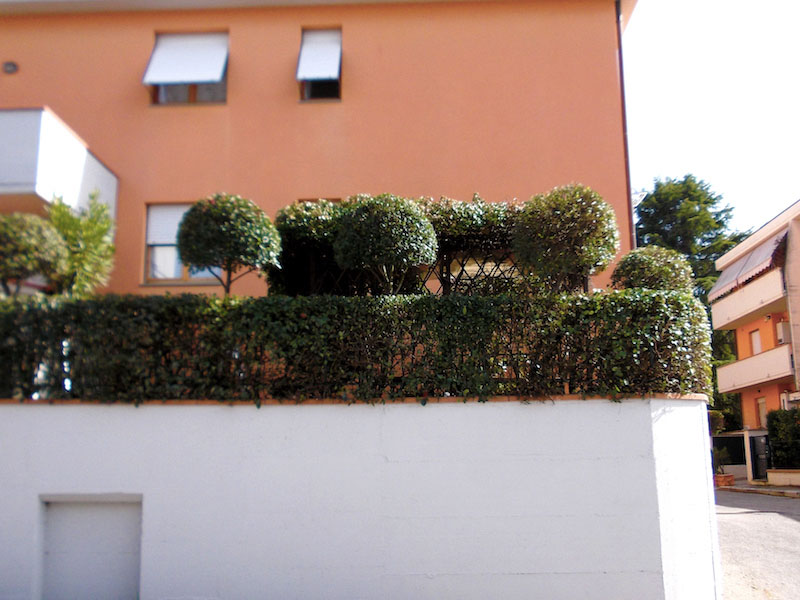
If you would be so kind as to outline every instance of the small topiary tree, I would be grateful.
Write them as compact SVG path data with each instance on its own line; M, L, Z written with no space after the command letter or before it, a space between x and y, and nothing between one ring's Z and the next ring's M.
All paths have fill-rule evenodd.
M677 251L659 246L645 246L631 251L622 258L615 269L612 278L612 283L617 289L638 288L689 291L694 290L694 280L692 274L692 269L687 259Z
M113 224L107 206L97 201L96 196L91 196L88 209L76 213L59 199L56 199L49 209L50 222L65 240L68 250L67 265L64 274L56 279L54 283L57 291L68 296L85 297L98 287L107 284L112 268L115 248L113 242Z
M35 275L41 275L52 281L59 279L66 272L68 251L66 242L50 222L38 216L30 214L13 213L9 215L0 215L0 284L5 295L12 296L18 295L22 281Z
M185 213L178 230L178 250L182 262L195 270L209 269L223 286L225 295L229 295L232 283L248 273L258 270L262 271L271 266L277 266L281 246L278 232L265 213L251 201L236 195L219 193L197 202Z
M554 291L588 290L588 276L603 269L611 262L618 248L618 235L614 211L598 194L589 188L578 184L556 188L547 194L535 196L525 203L516 217L512 235L512 248L519 263L527 267Z
M334 241L335 260L342 269L363 269L374 276L378 293L393 294L401 291L410 271L421 265L430 264L436 259L437 241L433 227L417 203L409 199L384 194L374 197L364 195L354 197L349 200L340 220L340 225Z

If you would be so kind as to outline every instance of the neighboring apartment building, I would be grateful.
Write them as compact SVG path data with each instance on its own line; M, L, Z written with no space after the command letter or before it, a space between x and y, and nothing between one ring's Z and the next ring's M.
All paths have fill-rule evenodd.
M470 199L475 191L490 201L522 198L576 181L593 187L616 209L623 254L633 245L620 56L620 33L636 0L562 0L339 3L308 0L154 0L0 1L0 148L0 211L31 210L41 211L62 188L40 184L39 178L77 177L75 205L94 187L115 210L117 258L108 291L123 293L215 292L215 280L192 277L177 261L175 235L182 213L197 199L222 190L251 198L272 217L282 207L303 198L342 198L360 192ZM40 154L59 155L37 128L25 124L38 118L66 123L77 153L49 175ZM263 294L266 285L254 276L236 284L234 294ZM84 154L98 162L101 176L79 178ZM31 174L20 187L19 171ZM30 148L24 157L14 149ZM606 274L594 282L603 286Z
M740 393L744 429L765 429L767 412L781 408L793 407L800 397L794 358L798 353L800 318L800 202L796 202L716 261L716 266L722 273L709 295L714 330L735 330L737 361L717 369L720 392Z

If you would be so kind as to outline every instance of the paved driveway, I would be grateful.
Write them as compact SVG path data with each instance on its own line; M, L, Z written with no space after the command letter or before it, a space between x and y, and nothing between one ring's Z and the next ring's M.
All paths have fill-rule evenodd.
M724 600L800 600L800 499L731 492L717 491L717 511L724 580Z

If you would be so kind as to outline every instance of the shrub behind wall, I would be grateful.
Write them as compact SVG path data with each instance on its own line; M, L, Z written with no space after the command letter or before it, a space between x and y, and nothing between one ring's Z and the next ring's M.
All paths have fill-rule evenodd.
M587 296L569 295L535 298L447 296L361 297L283 297L222 299L199 296L109 296L83 301L37 301L0 303L0 397L72 397L87 400L135 402L151 399L243 399L336 397L371 401L396 397L460 396L485 398L494 395L540 396L569 393L589 395L637 395L652 392L707 392L709 388L709 331L704 308L687 293L628 290Z
M767 425L772 453L773 467L778 468L788 468L795 469L800 468L800 409L795 408L788 410L777 410L767 413Z

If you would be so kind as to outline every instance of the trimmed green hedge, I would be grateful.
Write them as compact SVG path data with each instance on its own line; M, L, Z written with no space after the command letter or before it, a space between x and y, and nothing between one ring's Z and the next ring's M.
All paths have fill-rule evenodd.
M629 290L590 295L567 295L537 298L447 296L363 297L282 297L222 299L199 296L105 296L89 300L0 302L0 397L76 398L104 402L138 402L150 399L246 399L258 402L268 397L295 399L326 397L373 401L401 397L472 396L484 399L493 395L542 396L569 393L589 395L641 395L650 392L708 392L710 388L709 333L705 310L691 295L683 293Z
M795 408L787 410L782 409L769 412L767 416L767 426L772 454L773 468L784 468L795 469L800 468L800 409Z
M481 251L490 253L497 250L505 250L511 246L511 234L515 217L520 209L519 205L504 202L488 203L476 193L471 201L467 202L443 197L438 200L424 198L417 200L435 229L440 252Z

